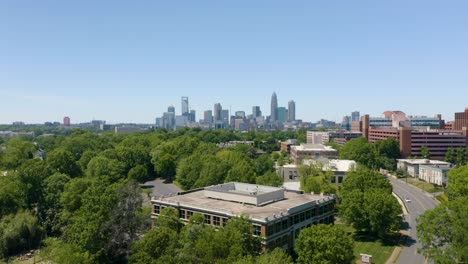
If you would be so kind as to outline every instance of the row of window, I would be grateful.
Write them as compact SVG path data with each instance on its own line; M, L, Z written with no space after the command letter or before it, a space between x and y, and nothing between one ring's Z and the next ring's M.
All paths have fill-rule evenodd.
M226 225L228 218L222 217L206 214L202 214L204 217L204 223L217 226ZM188 210L180 209L179 209L179 218L182 219L187 220L196 212ZM166 206L154 205L154 213L159 214L160 214L161 210L162 210L168 206Z
M286 219L284 219L275 223L269 224L267 227L267 236L269 236L287 229L291 226L321 215L329 212L334 210L334 203L329 203L325 205L318 208L312 208L306 211L301 212L291 216Z

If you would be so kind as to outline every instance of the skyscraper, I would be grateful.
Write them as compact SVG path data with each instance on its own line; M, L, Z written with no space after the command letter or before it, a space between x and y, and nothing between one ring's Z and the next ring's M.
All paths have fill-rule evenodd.
M194 110L190 110L190 116L189 121L196 122L196 111Z
M292 100L288 102L288 121L290 122L295 121L296 117L295 116L295 102Z
M222 107L220 103L216 103L214 106L214 120L215 122L220 121L222 121Z
M213 119L212 112L211 110L207 110L205 111L204 112L204 123L207 124L211 125L213 123Z
M274 92L271 98L271 108L270 121L272 122L276 122L278 119L277 109L278 107L277 96L275 92Z
M175 107L173 106L169 106L168 109L169 114L170 113L174 113L175 115Z
M70 126L70 119L67 115L66 117L64 117L63 121L63 125L66 126Z
M360 113L359 111L355 111L351 113L351 121L360 121Z
M282 123L286 121L287 119L288 113L288 109L287 111L286 107L278 107L276 113L277 111L277 117L276 121Z
M252 109L252 115L254 118L258 117L262 115L262 113L259 106L253 106Z
M188 97L181 97L181 101L182 115L189 115L189 104Z

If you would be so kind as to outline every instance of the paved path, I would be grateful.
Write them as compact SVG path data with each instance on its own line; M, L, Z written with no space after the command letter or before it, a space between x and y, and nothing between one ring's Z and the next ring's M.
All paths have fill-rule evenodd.
M424 256L418 253L417 250L421 246L417 239L416 230L416 218L430 208L431 209L437 206L437 202L431 197L433 196L411 185L392 177L388 177L393 186L393 192L400 197L403 202L405 198L409 198L412 201L405 203L409 213L405 215L404 223L404 227L408 232L408 236L407 242L399 258L397 263L406 264L410 263L413 264L424 263L426 262Z
M162 179L154 179L156 180L146 182L142 185L145 187L153 189L152 190L151 195L153 197L162 196L172 195L170 194L175 194L180 191L182 191L179 187L172 183L168 183L166 182Z

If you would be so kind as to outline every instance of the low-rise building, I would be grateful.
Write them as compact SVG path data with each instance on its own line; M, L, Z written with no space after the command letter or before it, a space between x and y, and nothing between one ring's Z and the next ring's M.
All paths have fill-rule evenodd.
M450 163L442 161L437 160L421 159L397 159L397 169L401 170L409 175L413 177L419 177L419 173L420 171L419 169L421 165L429 165L429 166L433 165L446 166L450 165Z
M337 159L338 155L337 151L331 147L320 144L302 144L298 146L291 146L291 157L295 165L296 164L302 164L302 161L306 159L316 159L314 160L323 159Z
M345 177L345 174L356 166L356 162L353 160L343 160L333 159L329 160L323 159L325 160L314 161L316 160L304 160L303 163L308 165L312 163L322 163L322 171L329 171L333 172L333 176L330 182L336 184L341 184ZM278 173L283 180L283 182L297 182L300 178L300 174L298 168L299 165L291 164L287 164L278 168Z
M284 142L281 142L281 150L283 150L290 154L290 152L291 146L296 145L300 144L299 143L297 139L290 139Z
M169 197L153 197L151 201L153 206L152 219L157 218L163 208L170 206L178 210L180 218L185 224L194 213L203 214L206 224L223 227L231 217L245 216L250 218L254 227L254 235L261 237L264 249L279 247L292 252L296 240L301 229L308 227L314 224L334 222L334 206L336 199L334 195L321 195L303 194L299 192L288 191L282 188L233 182L221 184L179 193L178 195Z
M420 165L419 168L419 176L418 174L419 179L426 181L426 182L445 187L447 184L447 172L454 167L451 164L447 165Z

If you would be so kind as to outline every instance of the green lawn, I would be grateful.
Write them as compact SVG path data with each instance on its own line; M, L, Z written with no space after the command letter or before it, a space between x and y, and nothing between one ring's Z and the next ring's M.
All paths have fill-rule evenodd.
M414 181L410 183L420 189L430 193L443 191L443 189L438 187L436 189L433 184L422 181Z
M353 234L354 239L355 243L354 250L354 254L356 258L356 261L360 259L360 253L368 254L373 256L373 263L377 264L384 263L388 260L397 245L398 245L400 237L399 234L392 235L383 240L377 239L366 234L361 233L357 232L354 228L348 225L341 223L337 223L335 224L344 227L347 232Z

